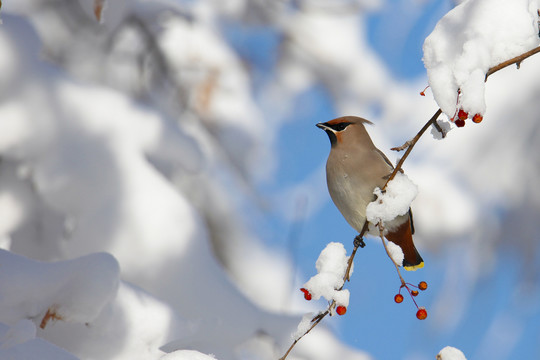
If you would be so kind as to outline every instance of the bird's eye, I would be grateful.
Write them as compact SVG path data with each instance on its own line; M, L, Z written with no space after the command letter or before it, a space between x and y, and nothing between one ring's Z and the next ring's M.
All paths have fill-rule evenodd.
M343 131L349 124L350 126L350 123L344 122L343 123L339 123L334 126L334 130L339 131Z

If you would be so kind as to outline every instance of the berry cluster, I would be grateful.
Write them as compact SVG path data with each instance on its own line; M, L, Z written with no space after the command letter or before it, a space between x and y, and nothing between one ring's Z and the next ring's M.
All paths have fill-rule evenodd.
M301 288L300 291L303 292L305 300L310 301L312 298L312 294L307 289L303 288ZM341 305L340 305L336 307L336 313L339 315L343 315L346 313L347 309L345 306Z
M427 310L423 307L419 307L414 298L419 295L419 291L414 289L418 289L422 291L427 290L428 286L427 282L422 281L416 286L408 283L404 283L400 286L399 293L394 296L394 300L397 304L403 302L404 298L400 291L404 288L408 291L410 296L418 310L416 316L419 320L423 320L427 318ZM410 286L411 287L416 288L411 290Z
M455 123L457 127L463 127L465 126L465 122L469 117L469 116L468 112L467 112L461 108L456 108L456 112L452 118L450 120ZM475 113L477 114L473 115L472 120L474 123L478 123L482 122L483 118L483 116L479 113ZM457 90L458 98L456 104L459 105L459 98L461 94L461 90L459 89ZM425 96L425 92L429 86L429 84L424 90L420 92L420 96Z
M463 109L459 109L454 117L453 116L451 120L455 123L457 127L461 127L465 126L465 120L469 118L469 114L465 111ZM472 121L475 123L479 123L483 120L483 116L481 114L477 113L472 117Z

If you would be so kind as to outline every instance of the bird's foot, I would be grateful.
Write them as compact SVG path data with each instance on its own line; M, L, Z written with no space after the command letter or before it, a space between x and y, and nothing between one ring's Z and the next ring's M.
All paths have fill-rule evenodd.
M359 248L364 248L366 245L363 238L364 237L359 234L354 238L354 242L353 243L355 248L361 247Z

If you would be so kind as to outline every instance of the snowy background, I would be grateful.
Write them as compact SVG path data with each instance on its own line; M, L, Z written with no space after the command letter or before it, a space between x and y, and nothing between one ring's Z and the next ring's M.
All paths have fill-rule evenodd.
M297 1L217 0L106 1L101 23L95 20L93 0L4 0L0 13L0 245L0 306L0 359L210 359L277 359L284 353L304 313L325 309L325 300L306 302L299 289L315 272L315 261L328 242L342 242L349 253L355 234L332 203L326 189L324 167L329 148L328 137L313 125L343 115L359 115L375 122L369 129L374 141L394 162L399 155L388 150L410 139L439 107L452 116L457 87L467 87L460 104L471 113L482 112L484 122L453 129L443 141L425 134L405 163L404 169L420 191L413 205L417 230L415 242L427 265L421 270L403 275L413 284L426 280L430 288L416 299L429 313L427 320L417 321L413 302L393 303L400 283L379 241L369 241L356 257L347 314L328 318L297 344L289 359L432 359L447 344L461 349L469 359L540 359L540 166L540 55L492 75L484 88L478 74L504 58L538 45L537 0L422 0L301 0ZM462 4L441 22L425 55L430 79L422 62L424 40L457 2ZM434 89L418 96L429 82Z

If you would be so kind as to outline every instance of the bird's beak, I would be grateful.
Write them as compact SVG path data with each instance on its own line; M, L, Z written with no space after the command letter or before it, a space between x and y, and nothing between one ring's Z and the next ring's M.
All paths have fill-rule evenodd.
M323 123L317 123L316 126L321 129L326 131L330 129L328 126Z
M329 138L332 146L336 146L335 145L337 142L337 136L334 130L329 126L325 123L317 123L316 126L321 129L325 131Z

